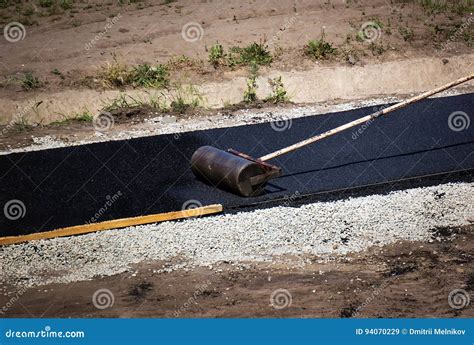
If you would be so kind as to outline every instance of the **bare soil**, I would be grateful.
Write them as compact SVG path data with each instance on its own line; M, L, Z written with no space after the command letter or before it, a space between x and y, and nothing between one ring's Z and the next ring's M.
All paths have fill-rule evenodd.
M207 60L209 46L217 42L229 47L264 40L280 57L271 68L292 70L297 69L303 70L313 67L316 62L305 58L302 52L305 44L312 39L319 39L324 26L326 40L342 48L351 49L364 57L379 57L386 60L395 57L419 57L441 52L442 45L450 38L451 30L458 28L469 15L468 7L461 11L427 9L414 2L377 0L373 1L265 1L259 2L225 1L219 2L209 1L199 2L182 0L173 2L143 1L121 5L114 1L106 2L93 0L86 2L72 2L72 8L64 10L58 6L43 8L34 1L29 1L2 9L2 21L4 25L15 19L27 26L25 39L14 43L2 41L2 63L0 73L4 75L25 71L34 71L39 77L47 79L51 87L69 84L50 72L56 67L64 75L94 75L99 65L113 55L119 56L126 63L133 65L145 62L166 62L169 58L181 55ZM372 49L357 41L355 37L362 24L370 21L380 23L383 41L375 43L383 44L389 55L372 53ZM452 55L469 51L470 35L472 28L468 28L451 41L450 50ZM183 26L190 22L197 22L203 27L203 34L197 42L186 42L181 35ZM206 77L214 69L207 63L199 72ZM91 49L84 49L101 31L106 33L94 41ZM403 33L403 28L413 30L412 38ZM118 18L108 30L105 26L114 17ZM211 79L216 81L216 76L212 74ZM338 57L344 59L346 55L342 54Z
M326 263L318 263L319 258L306 258L311 262L300 268L290 267L284 264L249 264L245 267L224 263L217 267L167 273L153 273L153 271L165 267L166 263L154 262L138 265L134 271L110 277L98 277L92 281L48 285L23 291L3 315L7 317L333 317L474 317L472 303L460 309L449 307L448 294L455 289L463 289L472 295L474 288L474 271L472 265L474 253L474 226L460 228L433 229L433 243L402 242L337 259ZM100 289L109 289L114 295L114 305L102 310L95 307L92 300L95 292ZM271 295L279 289L286 289L289 293L286 306L271 302ZM11 300L11 296L0 298L0 305L5 305ZM12 286L10 291L16 291Z
M371 1L190 1L122 1L72 1L72 8L64 9L59 6L41 7L37 1L6 2L9 6L0 9L0 26L16 21L25 26L25 38L16 42L0 39L0 123L12 127L0 136L0 150L32 144L32 136L52 135L65 141L93 135L92 123L66 122L51 124L87 109L95 116L105 104L122 92L133 95L158 91L129 88L105 88L97 79L101 67L115 58L129 66L145 63L166 63L182 54L188 56L193 63L171 66L171 82L198 85L211 108L241 102L249 67L213 67L208 60L209 48L218 41L226 48L264 41L275 58L273 64L259 69L258 96L263 97L269 93L267 78L281 75L293 102L300 103L334 104L346 100L372 99L384 95L408 96L472 72L473 62L473 24L463 28L473 11L425 8L414 2L377 0ZM448 294L455 289L463 289L472 295L474 287L474 226L457 229L441 229L433 236L442 239L431 243L404 242L325 262L310 256L306 265L298 267L278 259L272 263L223 263L217 267L154 274L168 264L163 262L143 262L133 271L114 276L97 277L93 280L66 284L54 284L25 290L8 282L0 282L12 294L0 296L1 316L10 317L365 317L474 317L472 303L461 310L448 305ZM153 115L148 109L124 110L117 113L114 132L146 127L143 121ZM320 39L323 28L326 41L337 47L337 54L327 59L317 60L304 55L304 47L309 40ZM95 308L92 295L100 289L109 289L114 295L114 304L106 309ZM189 22L197 22L203 29L200 39L194 42L186 42L182 36L182 28ZM367 22L378 23L377 38L372 42L356 40L361 28ZM280 310L271 305L271 294L285 288L291 295L291 303ZM38 89L25 90L20 82L29 71L42 82ZM37 127L19 127L14 123L21 119ZM461 88L466 93L474 90L471 82ZM192 115L210 115L207 110Z
M468 7L460 10L426 8L414 2L377 0L373 1L251 1L199 2L183 0L171 2L165 1L111 2L93 1L84 2L72 1L72 8L64 9L57 4L50 7L40 7L36 1L28 1L2 8L0 22L5 25L16 20L25 26L25 38L15 43L0 39L0 123L8 123L23 114L30 123L46 124L88 109L94 114L121 91L134 94L151 90L123 89L105 89L97 79L101 67L115 58L131 67L143 63L165 63L182 55L189 56L191 63L172 63L171 82L198 85L212 108L241 101L248 74L248 67L214 67L208 60L209 48L218 41L227 49L234 46L244 46L254 42L265 42L274 57L274 63L260 70L259 88L260 96L268 94L267 77L282 75L294 102L322 102L339 98L348 99L367 97L374 95L417 92L466 73L472 70L473 25L464 25L473 18ZM309 40L320 39L323 28L326 41L337 47L337 54L326 59L316 60L304 55L304 48ZM189 42L182 38L182 27L191 22L198 23L203 29L197 41ZM374 41L356 39L365 23L377 23ZM41 87L30 90L23 89L21 80L28 71L32 73L41 81Z

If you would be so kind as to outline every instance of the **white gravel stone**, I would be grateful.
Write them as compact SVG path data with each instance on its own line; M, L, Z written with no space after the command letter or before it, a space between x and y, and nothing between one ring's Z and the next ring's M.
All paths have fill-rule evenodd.
M415 241L430 241L434 227L457 226L468 224L467 218L472 214L474 202L473 183L450 183L437 186L396 191L386 195L375 195L330 202L320 202L297 207L277 207L234 214L228 214L105 231L79 236L38 241L0 247L1 268L0 275L1 282L22 286L36 286L58 282L65 283L91 279L95 276L112 275L130 270L133 264L157 260L166 262L164 268L155 272L168 272L179 269L189 269L196 266L211 266L215 268L223 261L239 265L250 262L270 262L279 259L281 255L290 255L302 258L296 265L304 265L308 255L317 256L324 260L330 260L350 253L362 251L372 246L381 246L402 240Z

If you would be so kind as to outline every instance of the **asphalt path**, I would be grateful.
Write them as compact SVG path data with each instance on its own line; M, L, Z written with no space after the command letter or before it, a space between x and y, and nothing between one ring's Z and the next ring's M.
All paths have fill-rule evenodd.
M5 155L0 157L0 206L4 209L0 216L0 237L51 230L62 227L127 217L180 210L184 207L220 203L227 209L257 205L272 201L277 204L288 204L291 200L343 190L358 189L375 185L395 186L394 181L413 180L422 181L433 176L443 176L443 181L449 181L450 177L461 172L471 181L474 174L474 125L468 125L473 116L474 93L451 97L428 99L361 126L352 129L271 161L283 168L283 176L270 182L264 195L250 198L241 197L205 184L195 178L190 169L190 157L197 148L203 145L210 145L223 149L232 148L256 157L260 156L371 113L384 105L322 115L315 115L271 124L267 123L140 138Z

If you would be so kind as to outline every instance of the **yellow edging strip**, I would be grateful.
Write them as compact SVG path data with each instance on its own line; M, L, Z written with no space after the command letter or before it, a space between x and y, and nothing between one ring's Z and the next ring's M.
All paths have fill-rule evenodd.
M197 208L165 213L113 220L96 223L67 227L45 232L16 236L0 237L0 245L4 245L24 242L34 240L46 239L50 238L83 234L98 231L125 227L151 223L194 217L222 212L223 208L221 204L215 204Z

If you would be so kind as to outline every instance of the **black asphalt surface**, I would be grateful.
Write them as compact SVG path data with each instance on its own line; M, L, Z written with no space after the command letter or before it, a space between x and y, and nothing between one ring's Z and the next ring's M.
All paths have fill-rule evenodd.
M471 182L474 170L474 130L472 125L460 131L450 129L448 118L453 112L462 111L472 118L474 106L474 93L446 98L428 99L378 119L362 127L357 127L272 161L283 168L283 176L271 182L263 196L244 198L214 188L196 180L190 169L190 157L197 148L203 145L212 145L222 149L233 148L256 157L376 111L374 107L294 119L285 131L275 131L269 123L157 136L0 156L0 204L2 208L12 200L20 200L25 207L20 217L0 213L0 236L18 235L105 220L180 210L187 201L204 205L218 203L229 209L272 201L283 204L297 197L354 189L375 184L393 186L392 182L411 179L422 182L429 175L442 176L442 181L449 181L452 172L462 172Z

